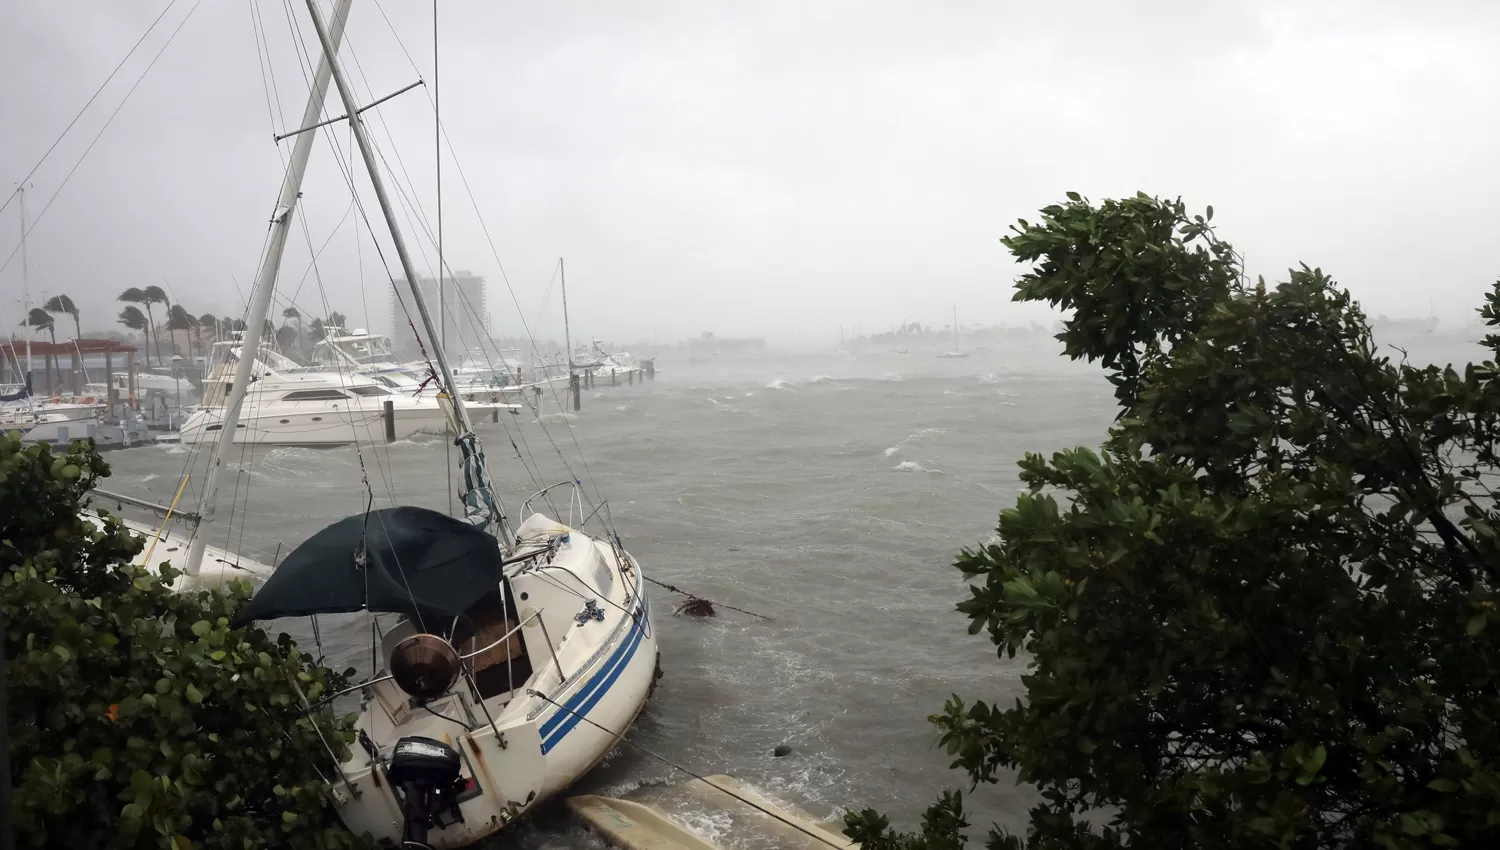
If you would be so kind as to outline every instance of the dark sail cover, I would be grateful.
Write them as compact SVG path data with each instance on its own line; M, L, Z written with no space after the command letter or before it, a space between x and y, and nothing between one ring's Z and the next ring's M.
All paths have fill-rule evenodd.
M25 376L24 385L17 392L9 394L0 394L0 402L6 402L22 400L32 395L32 374L28 371Z
M234 620L236 626L255 620L362 611L405 614L423 622L428 630L443 630L485 594L495 591L503 577L503 561L497 540L485 531L436 511L412 506L400 506L350 516L323 529L292 551Z

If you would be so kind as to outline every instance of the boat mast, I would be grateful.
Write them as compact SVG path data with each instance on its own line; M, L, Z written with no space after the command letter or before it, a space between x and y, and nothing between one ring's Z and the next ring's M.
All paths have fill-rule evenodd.
M570 381L574 371L573 352L571 347L569 321L567 302L564 260L560 256L559 261L559 272L560 276L565 328L565 347L568 369L568 374Z
M307 0L308 8L362 157L428 339L437 342L439 335L418 283L413 264L386 191L367 130L353 92L336 57L336 46L331 39L315 0ZM433 347L440 382L448 397L455 432L459 435L456 441L464 456L467 516L471 522L494 523L500 525L502 541L508 541L511 535L506 519L495 502L471 421L461 396L455 389L455 383L447 355L439 343ZM439 268L440 290L442 272Z
M213 523L217 506L219 476L231 450L237 432L242 403L248 390L253 368L258 359L261 337L306 167L318 130L311 129L298 135L288 165L281 191L271 222L271 233L253 288L247 316L247 324L240 341L240 354L229 395L225 400L219 441L207 471L184 571L190 576L199 574L209 532L203 525ZM326 56L319 64L303 115L302 128L316 124L321 117L332 65ZM345 23L352 0L338 0L334 11L332 43L334 52L342 38Z
M29 321L29 273L26 240L27 225L25 199L25 185L18 188L21 235L20 247L23 289L23 313L24 321ZM30 329L26 336L27 368L28 375L23 385L30 381L30 374L33 369L31 340L35 329ZM49 370L49 389L51 379Z

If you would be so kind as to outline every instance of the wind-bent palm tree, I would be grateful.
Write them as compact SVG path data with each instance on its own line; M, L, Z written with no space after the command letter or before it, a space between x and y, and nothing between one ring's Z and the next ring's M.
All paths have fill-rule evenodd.
M32 328L33 335L36 331L44 329L48 331L51 342L55 345L55 324L54 317L43 308L31 308L26 319L21 325ZM45 370L49 390L55 390L53 354L49 353L45 357Z
M51 297L44 305L42 309L51 314L67 314L71 316L75 324L75 340L81 338L80 312L70 296L63 294Z
M162 304L166 315L170 314L171 303L165 292L161 287L153 285L141 289L148 307L148 313L150 304ZM157 357L159 365L163 362L159 348L160 335L158 326L156 331ZM175 335L173 335L170 342L175 355Z
M146 334L148 344L147 350L149 366L149 324L147 316L136 306L131 305L124 308L117 317L118 322L133 331L140 331Z
M220 341L221 336L222 322L218 317L213 314L205 313L197 319L201 341L203 333L207 335L211 343ZM206 345L203 350L206 358L209 354Z
M139 327L133 326L126 322L126 315L134 311L138 316L141 312L140 308L128 307L121 313L119 318L121 323L132 329L139 329L144 331L147 367L151 366L151 347L154 324L154 316L151 309L153 303L142 289L135 287L130 287L118 296L117 300L134 305L141 305L145 307L144 323ZM157 349L159 362L159 343Z
M294 353L293 350L297 344L297 330L293 327L289 325L283 325L275 331L274 337L276 346L279 351L285 355L290 356Z
M324 324L326 328L335 328L344 329L347 318L344 314L335 311L330 313Z
M283 318L294 321L296 325L296 348L305 360L307 355L303 328L302 317L296 307L290 306L282 311Z
M175 355L175 332L179 330L192 332L189 337L188 341L189 361L194 357L193 339L198 328L197 320L180 304L169 307L166 325L169 331L173 336L173 346Z

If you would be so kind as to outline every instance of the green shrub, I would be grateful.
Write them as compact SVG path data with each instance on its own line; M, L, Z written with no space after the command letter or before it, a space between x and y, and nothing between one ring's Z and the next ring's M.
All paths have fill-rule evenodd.
M323 776L332 776L333 765L323 741L345 754L352 736L350 719L305 715L294 680L312 701L342 680L299 651L286 634L274 639L260 628L230 629L231 614L249 597L250 587L241 582L222 590L175 593L169 588L174 575L129 566L142 544L116 518L89 506L88 492L109 469L90 444L76 443L66 455L0 435L0 592L3 596L3 648L8 677L8 718L18 848L256 847L345 848L357 843L332 817Z
M1359 307L1320 270L1300 267L1273 290L1243 280L1237 255L1214 235L1207 215L1189 217L1181 203L1142 196L1095 205L1073 194L1034 224L1022 221L1003 242L1031 269L1018 280L1015 300L1047 302L1070 313L1059 337L1068 356L1101 362L1114 388L1120 414L1100 452L1079 448L1019 462L1027 492L998 519L999 542L961 553L956 564L973 589L958 609L1006 655L1026 654L1025 699L1010 707L952 699L934 718L944 746L974 784L1017 780L1040 794L1024 837L992 831L992 848L1353 848L1500 847L1500 621L1494 609L1500 566L1495 440L1500 431L1500 369L1492 362L1457 368L1415 367L1381 356ZM872 809L847 815L846 832L872 850L960 847L967 824L959 795L949 792L929 811L920 833L899 834ZM1500 324L1499 283L1481 312L1491 326Z

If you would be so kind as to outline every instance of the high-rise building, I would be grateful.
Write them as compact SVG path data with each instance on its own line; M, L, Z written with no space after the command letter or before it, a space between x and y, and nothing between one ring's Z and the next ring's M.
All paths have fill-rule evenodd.
M490 332L490 319L486 296L485 279L466 270L456 270L444 280L443 293L439 292L437 282L431 277L418 278L417 283L435 324L446 332L447 352L452 356L458 356L468 349L479 345ZM389 295L392 338L399 340L410 335L401 333L407 328L409 312L411 323L420 329L421 323L405 279L396 279Z

